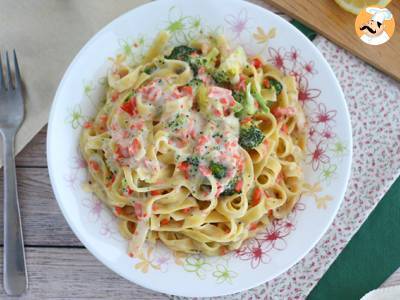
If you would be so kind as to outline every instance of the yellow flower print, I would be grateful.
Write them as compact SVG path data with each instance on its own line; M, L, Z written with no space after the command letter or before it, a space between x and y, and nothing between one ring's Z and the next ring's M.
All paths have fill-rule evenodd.
M276 36L276 28L274 27L269 30L266 34L262 27L257 27L257 29L255 33L253 33L253 36L258 43L261 44L268 43L268 41Z

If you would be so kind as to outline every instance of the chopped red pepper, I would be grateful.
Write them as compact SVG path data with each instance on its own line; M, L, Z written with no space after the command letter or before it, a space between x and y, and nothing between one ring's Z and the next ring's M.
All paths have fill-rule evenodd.
M136 99L133 95L128 101L121 105L121 109L128 113L130 116L136 115L137 111L136 110Z
M235 191L239 193L240 192L241 192L243 186L243 182L242 180L238 180L235 186Z
M252 65L257 69L261 67L262 67L263 63L262 62L259 58L254 58L252 61Z
M165 225L169 224L169 220L167 219L162 219L160 222L161 225Z
M263 192L260 188L256 187L253 192L252 201L252 205L255 206L260 203L261 197Z
M154 191L150 191L150 194L153 196L161 195L161 191L159 190L152 190Z
M154 203L152 205L152 210L155 211L159 209L158 205Z

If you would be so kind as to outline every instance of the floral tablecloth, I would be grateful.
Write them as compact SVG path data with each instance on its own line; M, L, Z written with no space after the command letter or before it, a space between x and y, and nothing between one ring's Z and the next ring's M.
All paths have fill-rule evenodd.
M256 288L235 295L224 297L228 299L304 299L310 292L348 242L357 231L400 173L400 160L396 159L400 156L400 84L394 80L384 75L367 64L322 37L318 37L314 41L333 69L343 89L351 116L353 135L353 158L352 175L344 201L331 227L318 244L306 257L285 273L273 280Z

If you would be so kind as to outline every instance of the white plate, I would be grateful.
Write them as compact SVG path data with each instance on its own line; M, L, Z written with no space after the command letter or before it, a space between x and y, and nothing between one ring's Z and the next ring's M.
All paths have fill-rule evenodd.
M234 293L256 286L277 276L292 266L308 253L329 227L342 201L350 173L352 144L349 116L341 89L330 67L316 48L304 35L283 19L268 11L247 2L227 0L214 1L210 0L166 0L153 2L128 12L115 20L100 31L82 48L67 70L58 88L50 115L47 151L50 177L60 208L74 232L90 252L111 269L127 279L148 288L170 294L189 296L216 296ZM81 127L87 118L94 114L102 89L102 82L109 64L106 59L122 51L133 60L137 59L161 29L172 30L173 43L180 44L199 35L218 32L225 34L232 43L243 45L250 54L259 53L267 60L282 68L286 72L296 76L300 89L300 99L304 104L305 111L311 127L305 171L306 181L310 183L308 190L287 220L276 222L264 233L259 235L236 252L221 257L207 258L202 256L174 257L170 251L161 246L147 248L142 257L133 259L127 256L127 243L119 236L114 218L102 204L91 195L81 190L81 184L86 178L85 166L79 155L78 144ZM276 36L268 42L265 38L271 29L276 30Z

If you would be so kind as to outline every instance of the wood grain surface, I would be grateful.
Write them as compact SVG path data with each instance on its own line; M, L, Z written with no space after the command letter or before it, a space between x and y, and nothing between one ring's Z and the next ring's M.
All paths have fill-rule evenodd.
M20 299L122 299L166 299L171 298L166 295L148 290L125 280L107 268L92 256L83 246L70 229L60 211L53 194L49 180L46 158L46 129L44 127L16 158L18 182L24 236L26 248L29 282L29 291ZM391 286L400 284L400 269L386 281L382 286ZM0 299L17 299L5 296L2 286L2 259L0 259ZM265 7L268 6L261 0L250 1ZM2 201L0 201L0 224L2 224ZM2 195L2 175L0 175L0 195ZM0 240L2 243L2 233L0 229ZM284 19L289 17L283 15Z
M311 28L335 43L348 50L355 55L396 79L400 81L400 26L399 21L393 37L387 43L377 46L368 45L362 42L355 33L354 25L356 16L343 10L332 0L263 0L267 3L274 6L288 15L302 22ZM400 20L400 1L392 1L388 7L393 14L396 21Z

